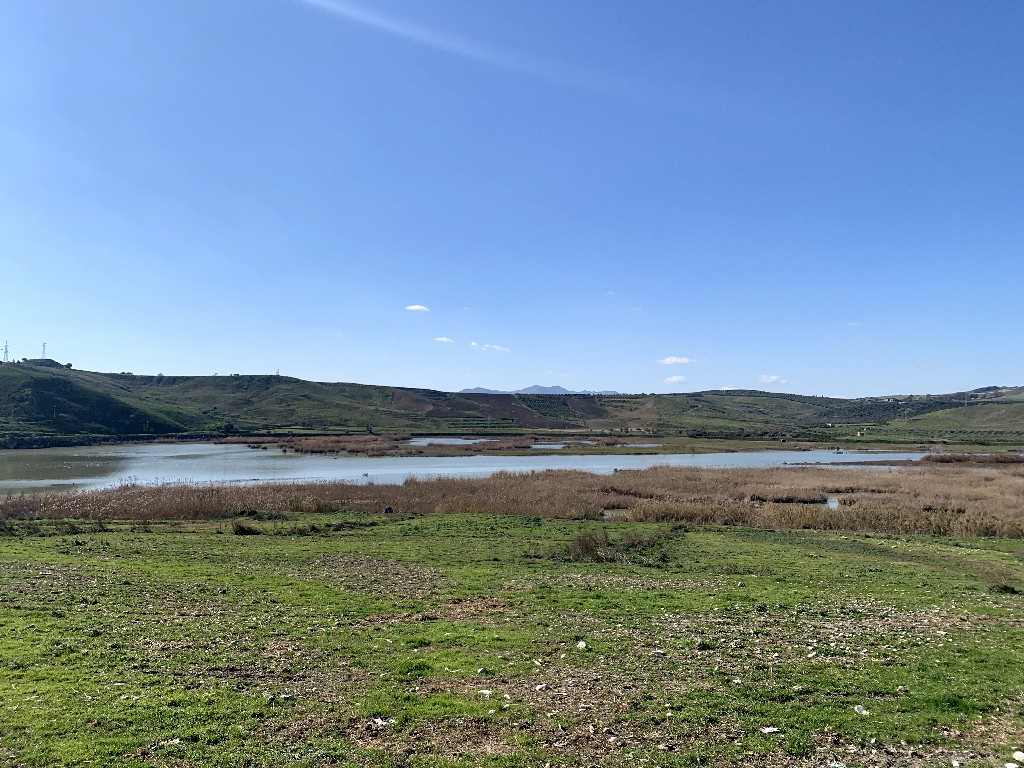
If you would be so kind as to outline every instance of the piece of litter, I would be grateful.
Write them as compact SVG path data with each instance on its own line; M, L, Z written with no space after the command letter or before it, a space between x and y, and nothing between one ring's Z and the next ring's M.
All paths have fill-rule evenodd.
M737 685L742 685L743 683L742 679L737 678L732 680L732 684Z
M861 705L856 705L853 710L858 714L864 716L870 715L870 711Z
M548 685L544 683L542 683L536 686L535 685L535 690L538 691L544 691L548 689Z
M780 729L776 727L762 727L759 731L763 734L767 734L776 733L780 731Z
M1024 751L1015 751L1012 756L1014 760L1020 762L1024 762Z
M482 689L478 691L478 694L484 696L485 698L489 698L493 693L493 691L488 689Z
M576 644L577 648L582 650L587 648L587 645L585 641L581 640Z

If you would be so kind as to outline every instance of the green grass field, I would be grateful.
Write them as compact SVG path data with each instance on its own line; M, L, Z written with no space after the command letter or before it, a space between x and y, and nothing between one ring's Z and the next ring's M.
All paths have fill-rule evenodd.
M466 515L300 514L197 523L53 526L48 534L0 539L0 763L15 766L530 766L931 765L1002 766L1024 742L1024 547L1020 540L891 536L717 528L689 530L663 525Z

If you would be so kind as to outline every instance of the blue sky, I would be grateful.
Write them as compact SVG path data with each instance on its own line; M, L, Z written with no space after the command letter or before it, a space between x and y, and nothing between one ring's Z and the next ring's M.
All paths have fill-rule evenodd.
M843 396L944 392L1024 380L1024 4L1015 0L901 2L580 0L0 0L0 336L16 358L47 355L92 370L187 374L279 372L304 378L459 390L473 385L508 390L535 384L629 392L691 391L729 387Z

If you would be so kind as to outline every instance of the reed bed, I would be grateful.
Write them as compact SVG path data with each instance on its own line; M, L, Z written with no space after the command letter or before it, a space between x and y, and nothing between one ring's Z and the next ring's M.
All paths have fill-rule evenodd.
M752 469L657 468L619 471L606 475L561 470L521 474L501 472L487 478L411 479L400 485L322 482L242 485L174 484L151 486L128 484L100 491L16 496L0 502L0 522L52 519L109 521L213 520L255 513L299 515L341 511L428 514L482 513L580 519L613 519L643 522L677 522L696 525L731 525L773 529L808 529L971 536L1024 537L1024 467L996 464L979 469L955 463L926 465L909 469L855 469L796 467ZM839 509L831 509L825 502L834 496Z
M251 448L266 448L270 445L286 450L308 454L335 454L362 455L372 457L438 455L452 456L530 451L534 445L562 441L552 436L525 435L513 437L489 437L475 443L410 445L411 436L407 434L379 435L361 434L357 435L320 435L249 439L245 438L230 438L223 442L247 443ZM590 437L583 443L576 439L567 439L568 443L595 449L604 448L627 447L636 440L613 437Z
M931 454L921 457L923 461L931 463L989 464L1024 464L1024 455L1013 452L1005 453L984 453L974 454L952 453L941 453Z

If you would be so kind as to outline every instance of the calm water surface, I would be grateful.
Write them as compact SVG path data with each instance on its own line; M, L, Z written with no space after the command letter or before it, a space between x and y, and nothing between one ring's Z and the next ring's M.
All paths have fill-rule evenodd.
M862 462L880 459L917 460L922 453L837 453L830 451L768 451L711 454L496 456L422 457L387 457L375 458L284 453L278 449L254 450L243 445L191 444L127 445L123 446L0 451L0 498L11 494L69 490L90 490L131 482L150 484L181 482L244 482L329 480L359 482L399 483L410 477L427 478L440 476L485 477L499 471L524 472L552 469L573 469L607 474L617 469L640 469L656 466L721 467L749 468L782 466L788 464Z

